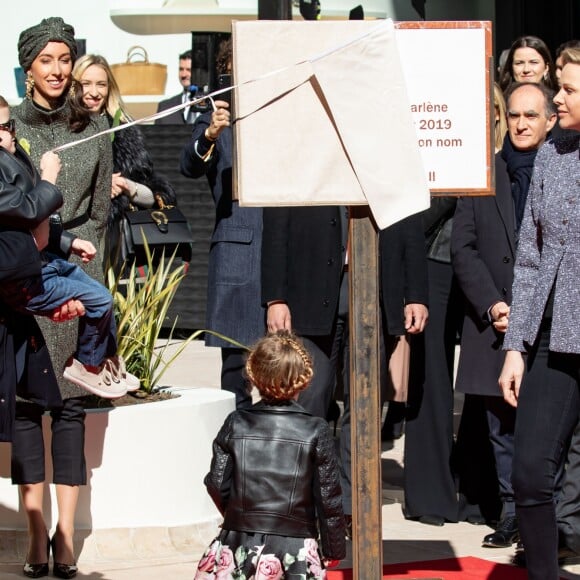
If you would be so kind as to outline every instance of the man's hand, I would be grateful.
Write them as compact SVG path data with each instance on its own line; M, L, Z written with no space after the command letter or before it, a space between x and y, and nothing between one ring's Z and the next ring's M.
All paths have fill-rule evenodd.
M64 322L85 315L85 308L81 301L72 299L54 310L52 316L50 317L53 322Z
M507 351L504 363L498 382L503 394L504 400L513 407L517 407L517 402L519 395L522 380L525 368L524 358L521 352L517 351Z
M96 249L94 245L89 241L78 238L75 238L72 243L71 248L73 253L80 257L83 263L87 263L95 257L96 253Z
M280 330L285 330L292 331L291 320L291 316L289 308L287 304L283 302L274 302L268 305L267 314L267 327L269 332L274 332Z
M501 301L496 303L492 306L490 310L490 314L494 328L499 332L504 333L507 331L508 325L509 320L510 308L505 302Z
M229 103L221 100L216 100L215 103L216 109L212 112L210 125L207 129L207 135L212 140L216 140L223 129L230 126L230 118Z
M425 305L418 303L409 303L404 307L405 325L406 331L410 334L417 334L423 332L428 320L428 310Z

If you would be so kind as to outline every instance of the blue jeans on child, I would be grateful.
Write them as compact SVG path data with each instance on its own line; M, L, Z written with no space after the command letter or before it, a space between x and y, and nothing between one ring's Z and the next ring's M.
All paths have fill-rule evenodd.
M115 319L113 313L113 298L108 289L85 273L79 266L59 258L50 256L50 261L43 266L41 276L37 278L4 283L0 293L3 300L10 306L19 311L35 315L48 316L52 315L53 311L71 299L80 300L85 308L85 315L79 319L79 329L75 357L84 365L99 366L106 357L115 356L117 348Z

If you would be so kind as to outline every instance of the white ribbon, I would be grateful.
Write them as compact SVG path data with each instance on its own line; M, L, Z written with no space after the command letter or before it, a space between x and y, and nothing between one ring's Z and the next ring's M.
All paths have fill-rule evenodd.
M271 71L260 76L237 84L232 86L217 90L202 97L174 106L170 108L142 118L127 122L76 141L72 141L52 149L52 152L57 153L99 137L105 135L114 133L135 125L148 123L167 116L208 99L210 100L215 111L216 108L213 98L227 92L244 85L250 84L281 73L303 64L307 62L311 63L324 58L346 47L374 34L382 27L390 24L390 20L386 20L379 23L375 29L350 39L341 44L331 48L328 50L285 67Z

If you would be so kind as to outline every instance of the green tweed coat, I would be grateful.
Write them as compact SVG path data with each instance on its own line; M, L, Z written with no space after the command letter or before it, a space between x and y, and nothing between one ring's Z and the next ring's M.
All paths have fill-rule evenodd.
M70 257L97 280L103 282L103 265L102 244L106 229L107 218L110 206L111 179L113 171L111 138L106 135L60 152L62 167L56 184L63 193L64 204L60 211L64 227L78 237L92 241L97 249L97 256L85 266L77 256ZM16 134L19 142L29 153L38 170L42 154L55 147L90 136L109 127L104 119L96 116L81 133L71 133L68 124L70 109L67 103L55 110L48 111L38 107L29 99L25 98L22 103L12 108L11 115L16 121ZM78 320L55 324L46 318L38 320L47 343L55 372L58 378L62 396L66 398L87 395L85 391L62 379L62 371L67 360L76 349Z

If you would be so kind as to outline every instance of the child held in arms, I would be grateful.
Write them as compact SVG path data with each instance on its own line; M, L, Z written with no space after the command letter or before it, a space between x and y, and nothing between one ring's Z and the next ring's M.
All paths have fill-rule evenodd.
M139 388L139 379L126 371L123 358L117 355L116 328L113 310L113 299L108 289L90 277L79 267L59 257L50 251L69 256L72 252L84 262L89 262L96 254L96 249L90 241L78 238L59 227L59 221L50 219L49 215L42 216L42 220L29 230L18 229L10 226L10 208L31 201L26 195L38 188L38 200L43 195L62 200L55 185L61 166L59 156L49 151L44 154L40 162L41 176L36 170L27 154L17 141L15 121L9 118L9 105L0 95L0 251L3 263L0 272L0 299L11 308L23 313L51 317L57 307L71 299L80 300L86 312L80 319L77 350L69 359L63 373L64 378L101 397L113 399ZM22 255L26 255L30 258L22 263ZM51 207L48 213L59 208Z

